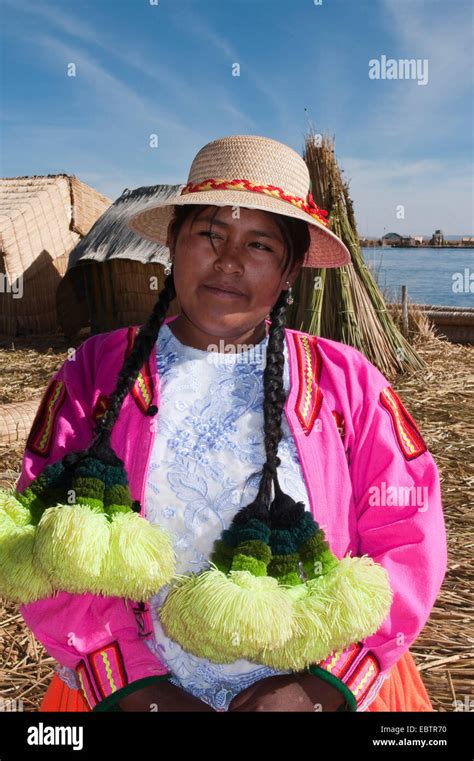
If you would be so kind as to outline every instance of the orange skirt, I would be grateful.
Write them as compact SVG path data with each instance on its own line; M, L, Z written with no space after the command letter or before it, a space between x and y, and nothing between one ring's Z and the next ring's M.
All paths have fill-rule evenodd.
M406 651L391 670L389 676L382 685L377 696L368 707L367 711L393 712L430 712L434 710L423 682L410 652ZM88 704L80 691L69 687L55 674L39 707L39 712L81 712L90 711Z

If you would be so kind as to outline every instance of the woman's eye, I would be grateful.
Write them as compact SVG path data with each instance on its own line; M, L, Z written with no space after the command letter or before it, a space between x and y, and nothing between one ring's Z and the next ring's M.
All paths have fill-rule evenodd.
M200 236L205 236L209 238L214 238L221 239L221 236L213 232L207 231L202 231L197 234ZM267 251L273 253L273 249L266 246L258 241L254 241L250 245L261 247L257 250Z
M198 234L198 235L210 237L219 237L217 234L209 231L203 231L199 233Z
M262 246L263 249L268 251L270 252L274 251L272 249L259 242L254 242L252 245Z

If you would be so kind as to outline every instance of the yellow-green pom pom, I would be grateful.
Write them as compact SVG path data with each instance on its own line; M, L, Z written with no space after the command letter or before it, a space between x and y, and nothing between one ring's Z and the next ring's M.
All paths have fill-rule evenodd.
M112 504L111 505L107 505L106 509L106 513L111 517L118 513L122 513L127 514L132 512L131 508L126 505Z
M314 663L322 660L335 650L343 648L376 632L389 612L392 596L387 571L381 566L375 563L371 557L347 557L342 560L326 574L310 580L305 585L288 590L294 601L294 635L283 647L264 650L259 654L259 661L275 669L299 671Z
M7 525L24 526L31 523L31 515L28 509L17 500L14 495L5 491L0 489L0 524L5 521Z
M158 526L150 523L135 512L128 511L127 513L116 513L110 523L110 541L108 551L102 569L102 585L104 594L130 598L138 601L147 599L171 580L175 570L175 555L170 535Z
M104 513L104 507L102 501L93 497L84 496L80 498L80 502L77 503L88 507L94 512L99 513Z
M259 661L277 670L284 670L301 671L312 663L318 662L328 656L333 649L330 637L331 627L331 622L328 615L330 600L325 584L316 583L311 590L306 584L299 584L289 589L287 593L293 602L294 630L293 636L279 648L266 648L259 655Z
M18 501L31 511L30 512L36 508L41 509L43 505L42 501L38 499L37 494L31 489L31 485L24 490L24 491L20 493L16 493L16 497Z
M101 574L102 566L108 549L110 536L109 523L106 514L97 512L84 505L75 505L71 506L56 506L45 511L37 527L37 535L35 545L35 555L38 562L56 589L72 593L99 593L102 583Z
M384 567L375 563L371 557L366 555L361 557L346 556L325 576L319 580L325 585L330 602L328 612L333 632L333 639L336 647L344 647L358 640L364 639L377 631L389 612L393 597L388 574ZM310 588L318 582L317 578L308 582Z
M206 631L208 643L212 643L232 660L242 657L250 659L267 645L280 646L293 634L293 606L290 598L274 578L266 576L255 577L247 571L230 571L228 576L214 567L207 571L180 579L178 583L169 593L161 609L161 620L169 636L184 648L197 655L202 655L194 649L195 644L187 634L188 629L199 632Z
M51 596L53 592L52 586L35 563L33 549L35 540L36 528L32 525L27 525L20 528L14 528L6 532L1 532L0 539L0 596L18 603L28 603L42 598Z
M176 637L173 641L177 642L186 641L188 652L216 663L230 663L236 660L235 650L231 652L226 644L215 640L209 630L205 628L198 631L187 623L186 616L181 615L178 620L173 622L173 630ZM163 622L160 614L160 620Z

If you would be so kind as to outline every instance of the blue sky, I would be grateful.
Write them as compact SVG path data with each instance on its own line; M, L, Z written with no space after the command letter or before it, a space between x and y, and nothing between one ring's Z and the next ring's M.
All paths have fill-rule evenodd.
M312 0L157 0L35 0L0 0L3 18L1 174L6 177L63 172L73 174L114 200L127 188L163 183L184 183L193 157L206 142L228 134L259 134L285 142L300 153L309 125L335 136L337 157L350 183L360 234L379 235L389 231L427 235L438 227L448 234L474 234L473 214L472 5L471 0L323 0L320 6ZM428 60L428 83L422 86L414 79L369 79L369 60L391 58ZM149 147L149 134L158 134L158 148ZM240 77L231 76L233 63L240 63ZM76 66L76 77L66 75L70 63ZM405 208L405 219L397 219L397 206Z

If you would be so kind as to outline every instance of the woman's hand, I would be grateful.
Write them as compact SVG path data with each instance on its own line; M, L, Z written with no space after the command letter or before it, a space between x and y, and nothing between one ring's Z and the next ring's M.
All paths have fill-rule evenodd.
M346 701L339 690L318 677L309 673L303 672L293 674L272 676L259 681L237 695L230 704L229 711L250 712L313 712L317 711L334 712Z
M199 699L189 693L166 680L161 682L147 686L127 696L119 701L119 705L122 710L126 712L212 712L215 710Z

